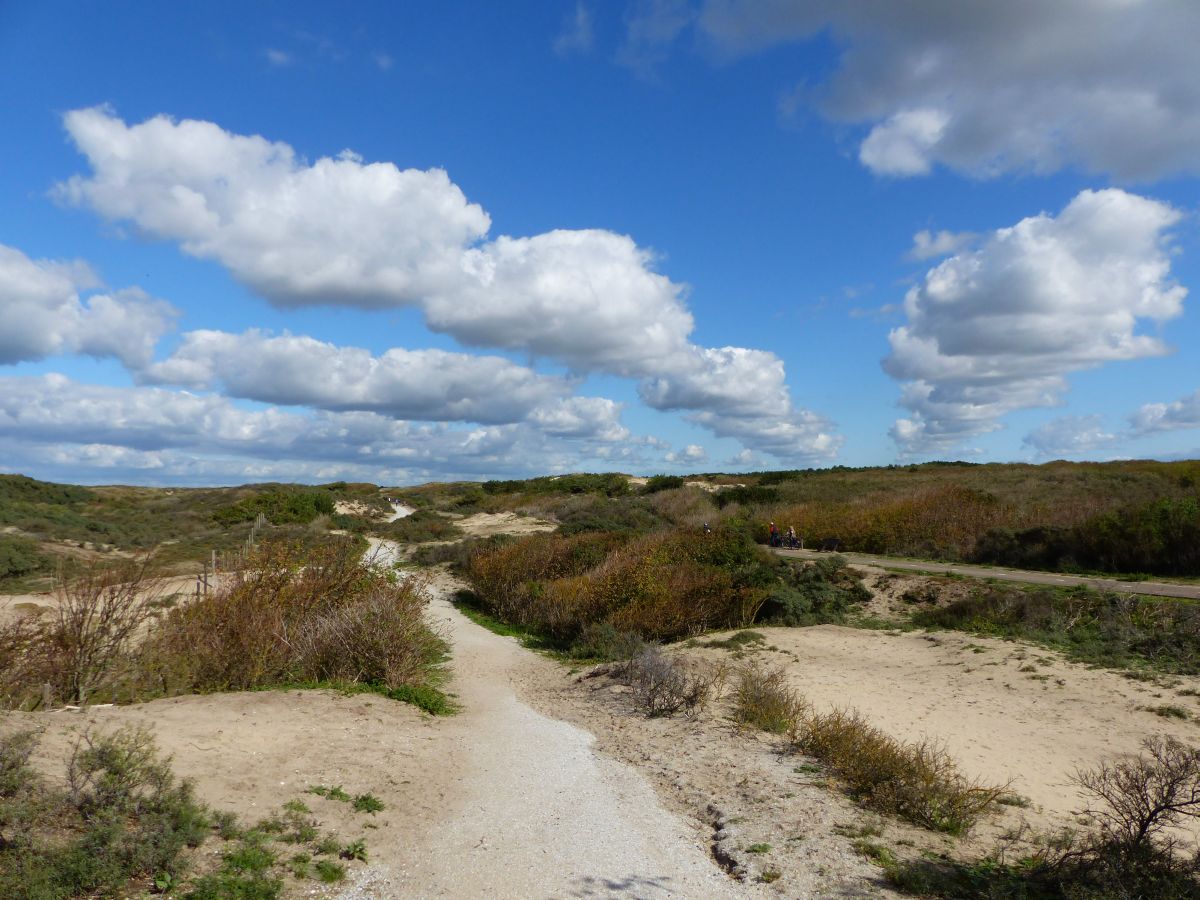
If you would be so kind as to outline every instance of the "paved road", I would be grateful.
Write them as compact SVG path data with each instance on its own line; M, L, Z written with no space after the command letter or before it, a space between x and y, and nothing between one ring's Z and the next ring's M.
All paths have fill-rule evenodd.
M970 577L1033 584L1064 586L1082 586L1123 593L1200 600L1200 584L1141 581L1123 581L1113 579L959 564L951 564L848 552L839 554L853 564L877 566L881 568L917 571L938 574L952 574ZM829 555L813 550L775 549L780 556L814 559Z

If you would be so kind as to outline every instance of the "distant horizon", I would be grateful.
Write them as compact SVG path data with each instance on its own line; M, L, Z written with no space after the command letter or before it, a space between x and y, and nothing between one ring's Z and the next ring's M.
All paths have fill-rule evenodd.
M1026 466L1041 467L1055 465L1112 465L1146 463L1177 464L1200 463L1200 456L1175 459L1137 458L1113 460L1074 460L1060 459L1031 462L1019 461L930 460L879 465L847 466L835 464L829 466L794 469L765 469L740 471L652 472L626 472L618 470L581 470L570 472L536 475L519 478L444 479L406 484L336 479L328 481L292 481L266 480L202 484L65 481L38 478L22 472L0 471L0 477L17 476L47 483L83 487L120 487L197 490L262 486L274 484L319 487L337 484L369 484L382 490L392 488L400 490L434 484L475 483L481 484L490 481L527 481L543 478L555 479L575 475L621 475L632 478L649 478L660 476L700 479L708 477L754 476L793 471L816 473L842 471L890 470L926 466Z
M950 457L973 462L1200 458L1200 56L1200 5L1161 1L985 4L713 0L563 0L522 10L467 0L416 9L370 0L343 11L322 3L66 5L16 0L0 11L0 81L8 138L0 148L0 458L6 468L61 482L187 484L470 481L583 471L670 473L900 465Z

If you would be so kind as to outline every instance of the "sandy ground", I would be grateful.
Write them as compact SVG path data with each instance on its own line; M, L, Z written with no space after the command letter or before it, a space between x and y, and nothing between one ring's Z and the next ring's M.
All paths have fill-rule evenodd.
M554 523L512 512L500 512L496 513L479 513L455 520L455 524L469 537L486 537L499 534L524 535L553 530L558 526Z
M890 633L828 625L797 629L761 628L768 646L778 648L757 654L765 664L785 666L793 686L819 709L843 707L858 709L875 725L897 737L915 741L929 736L943 742L967 774L991 783L1012 782L1012 788L1035 804L1027 814L1040 825L1061 824L1080 804L1069 778L1077 768L1090 768L1106 756L1137 751L1144 736L1166 733L1189 743L1200 741L1200 724L1156 715L1151 709L1172 704L1200 714L1197 698L1179 692L1200 690L1200 678L1168 678L1159 683L1130 680L1115 672L1085 667L1037 647L949 632ZM697 654L710 658L729 658L725 650L700 650Z
M891 896L877 869L851 848L865 827L884 833L871 839L901 852L983 850L996 834L1024 819L1040 829L1069 823L1080 804L1069 776L1115 753L1134 752L1147 734L1169 734L1193 744L1200 742L1200 678L1140 680L1071 663L1042 648L954 633L889 632L830 626L756 629L766 640L750 657L767 666L784 666L793 685L818 708L853 707L896 738L941 740L969 776L1010 786L1031 802L1029 808L1004 808L966 844L864 814L801 757L783 752L778 739L736 730L720 702L696 718L647 719L633 708L625 688L606 677L585 677L470 623L446 602L454 581L438 575L429 615L453 645L451 690L464 708L460 716L435 720L408 706L369 696L346 697L326 692L269 692L177 698L127 707L35 714L0 713L0 729L33 726L45 731L39 761L54 772L74 734L85 724L145 724L209 804L254 820L301 796L327 829L348 841L363 838L370 849L370 865L357 864L341 898L441 897ZM340 785L350 793L372 792L387 805L374 819L302 792L311 784ZM722 649L699 646L678 650L700 665L745 663ZM371 539L381 565L400 558L397 544ZM525 516L478 516L479 527L503 527ZM1192 719L1163 718L1152 710L1166 706L1186 708Z
M174 756L176 772L195 778L204 801L253 819L301 796L327 828L346 840L365 839L371 865L355 864L352 884L339 892L344 898L441 897L756 897L757 887L736 882L712 861L704 828L665 810L648 781L632 767L598 753L590 732L535 711L521 696L547 678L557 678L561 667L467 621L443 599L451 584L441 581L429 613L454 645L452 689L464 711L448 719L432 719L407 706L369 696L344 697L327 692L265 692L178 698L126 707L97 707L82 713L4 714L0 726L44 728L38 762L47 772L56 772L75 733L87 723L106 726L134 723L151 727L163 749ZM386 809L371 821L351 813L346 805L302 794L310 784L341 785L350 793L371 792L384 802Z

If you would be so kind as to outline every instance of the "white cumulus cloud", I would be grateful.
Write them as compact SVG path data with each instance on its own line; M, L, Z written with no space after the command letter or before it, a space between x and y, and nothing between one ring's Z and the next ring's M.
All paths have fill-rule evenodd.
M119 470L132 480L145 481L149 469L165 480L198 478L203 482L292 477L308 480L353 476L382 483L577 470L591 462L610 458L612 443L593 432L616 412L594 398L566 398L546 413L559 415L558 421L460 427L403 421L372 412L291 411L277 408L243 409L226 397L146 386L122 387L82 383L59 374L0 377L0 458L24 471L45 471L52 466ZM632 465L641 465L635 440L619 456Z
M906 255L909 260L921 261L946 256L956 252L976 238L973 232L953 232L946 230L941 230L935 233L928 230L922 230L915 233L913 237L913 245Z
M1043 424L1025 436L1023 443L1034 450L1041 459L1059 458L1064 459L1085 457L1099 450L1111 447L1118 442L1119 436L1107 430L1100 415L1058 417Z
M138 288L128 288L110 293L94 293L83 299L80 293L99 286L99 278L81 261L65 262L31 258L15 248L0 244L0 365L37 360L58 354L77 353L100 357L114 357L131 366L147 363L159 338L172 327L177 312L167 303L152 298Z
M998 428L1001 416L1020 408L1054 405L1064 390L1068 373L1116 361L1162 355L1170 351L1160 338L1136 331L1142 321L1162 322L1180 314L1187 291L1171 279L1165 233L1182 215L1166 204L1115 189L1081 192L1055 217L1043 213L987 235L978 248L955 255L936 266L905 297L906 324L890 332L891 353L884 361L884 370L903 383L901 402L913 414L895 423L891 435L906 453L925 453L953 447L966 438Z
M228 133L213 123L157 117L131 127L103 107L72 111L64 119L67 130L92 167L91 176L74 176L56 188L63 201L90 207L109 220L132 222L149 236L176 241L187 254L216 261L272 303L285 307L314 304L420 308L429 326L471 346L504 349L550 358L579 373L603 372L639 380L642 398L658 409L680 409L719 435L731 435L752 448L820 460L835 455L839 440L826 420L792 404L780 360L770 353L742 348L701 348L690 341L694 320L684 300L684 287L654 270L654 256L627 236L603 230L557 230L532 236L486 239L491 220L440 170L402 170L390 163L367 163L349 152L307 163L286 144ZM741 362L753 358L752 372Z
M697 20L698 33L723 56L737 55L829 34L842 53L831 80L807 92L831 120L864 124L869 130L859 149L861 162L880 174L907 176L925 174L938 163L982 177L1010 170L1048 172L1071 166L1128 179L1151 179L1174 173L1200 172L1200 59L1194 51L1200 28L1200 4L1175 0L1009 0L1002 2L961 2L957 0L703 0Z
M210 329L184 333L181 345L165 360L152 364L138 374L143 382L181 385L196 389L219 389L227 395L275 404L308 406L331 410L367 410L402 419L504 423L522 421L533 409L569 394L571 386L565 379L542 375L501 357L472 355L433 349L412 350L393 348L377 357L363 348L343 347L304 336L270 336L254 329L239 335Z
M1131 417L1130 423L1135 434L1144 435L1159 432L1200 428L1200 389L1174 402L1145 404Z

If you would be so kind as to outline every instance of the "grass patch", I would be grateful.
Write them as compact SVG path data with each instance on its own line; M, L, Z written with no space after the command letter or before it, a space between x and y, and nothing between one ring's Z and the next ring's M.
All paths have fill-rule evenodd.
M698 646L723 649L734 651L747 649L752 646L765 644L766 638L759 632L751 630L741 630L722 640L710 640L706 642L700 642Z

